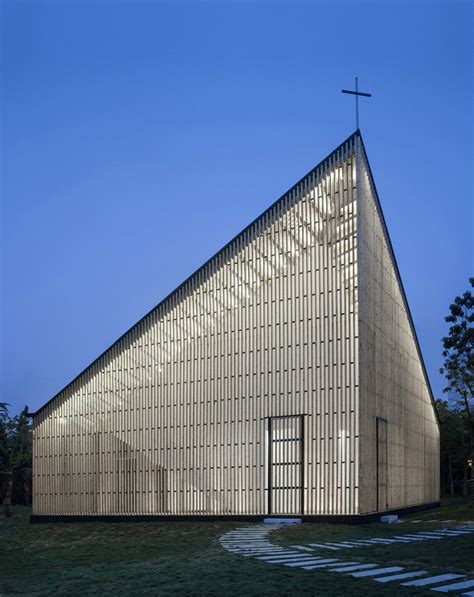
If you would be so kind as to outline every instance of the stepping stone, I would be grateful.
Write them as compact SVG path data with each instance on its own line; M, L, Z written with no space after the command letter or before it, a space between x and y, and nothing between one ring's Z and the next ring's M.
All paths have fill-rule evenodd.
M257 541L245 539L238 540L230 539L226 540L222 542L231 545L255 545L270 544L270 541L266 540L261 540Z
M383 583L398 580L400 580L422 576L428 573L425 571L418 571L414 572L411 572L399 574L391 575L374 579L375 581Z
M293 562L285 563L284 565L288 567L300 567L305 566L316 563L320 563L322 559L321 558L317 558L309 559L305 558L304 560L296 561L298 562Z
M223 547L230 550L232 549L237 550L242 550L261 549L267 549L272 546L268 545L269 546L259 546L257 547L245 545L227 544L222 544L222 548Z
M460 590L469 588L474 587L474 580L467 580L469 581L465 581L443 586L431 589L433 591L441 592L458 591Z
M474 592L465 592L467 593L462 593L462 597L474 597Z
M358 546L372 546L376 544L380 544L380 541L378 540L374 542L374 540L370 539L367 539L363 540L359 540L355 542ZM399 541L401 540L392 539L390 540L395 543L401 542Z
M268 542L270 541L266 538L257 538L259 539L242 537L242 538L227 537L223 540L226 542L232 543L236 543L261 542Z
M227 539L230 541L239 542L254 543L269 542L269 539L266 537L262 537L258 538L254 537L246 537L236 538L232 537Z
M308 544L312 547L323 548L333 550L338 550L341 548L337 547L332 547L325 544Z
M267 550L268 556L273 555L274 557L286 555L303 555L299 552L298 552L291 550L285 550L281 549L283 550ZM264 552L261 552L261 555L265 555Z
M301 518L265 518L263 522L264 524L273 525L290 525L301 524Z
M340 567L360 564L360 562L350 561L346 562L338 560L333 561L329 560L330 561L326 562L323 561L319 563L306 568L305 566L305 569L311 570L319 568L330 568L332 569L336 567Z
M270 542L260 543L259 544L247 543L241 542L243 543L231 543L226 545L229 547L254 548L273 547L273 546Z
M309 566L303 566L303 569L312 570L316 568L321 568L326 566L330 564L331 563L339 562L342 564L339 559L328 559L324 560L321 560L318 564L314 564Z
M237 544L229 545L229 547L237 547L243 549L253 549L258 548L271 547L271 543L255 545L246 543L241 543L243 544Z
M314 549L313 549L309 547L303 546L299 546L293 545L292 548L305 551L314 552Z
M226 539L232 539L232 541L239 541L242 539L265 539L265 535L242 535L244 534L236 535L232 535L228 534L230 535L224 535L225 540Z
M396 542L406 543L410 543L414 540L412 539L410 539L403 536L394 536L393 538L398 541Z
M249 536L241 534L227 533L221 537L221 540L233 540L231 541L244 540L252 539L255 537L253 536ZM255 538L260 539L264 539L267 537L265 536L260 536L260 535Z
M388 544L397 542L396 540L389 538L374 538L376 539L372 539L371 541Z
M258 557L256 558L260 560L269 563L286 563L286 562L290 563L294 561L309 560L313 560L316 558L309 556L304 556L300 555L296 556L276 558L268 558Z
M341 561L343 562L324 564L325 567L331 568L333 569L339 567L345 567L356 566L361 564L360 562L352 561L347 562Z
M387 541L382 539L378 539L368 539L367 542L368 543L372 545L379 545L383 544L388 545L393 541Z
M377 576L392 572L398 572L403 570L405 568L397 566L392 567L380 568L373 570L352 573L352 576L357 578L362 577L373 576Z
M303 558L312 558L316 557L308 554L302 553L298 553L294 552L285 554L284 553L278 554L274 554L266 556L265 555L261 556L259 555L255 556L257 560L261 560L265 562L291 562L291 560L300 560Z
M278 562L289 561L297 559L301 559L303 557L309 558L313 557L308 555L303 556L303 554L299 553L287 553L289 554L284 554L264 556L259 556L257 559L264 561L273 562L273 561Z
M426 536L431 536L439 538L445 537L445 535L443 532L437 531L425 531L418 533L418 534Z
M366 569L373 568L379 565L375 564L359 564L357 565L347 565L343 567L333 568L332 571L339 572L349 572Z
M243 550L260 551L265 550L282 551L283 547L278 546L280 545L273 545L269 544L267 545L256 547L244 547ZM229 549L237 549L233 544ZM286 552L289 549L285 549Z
M265 555L269 555L271 554L276 555L280 555L289 553L283 550L275 550L267 549L265 550L233 550L236 551L242 554Z
M232 551L233 553L237 553L243 555L254 556L275 555L281 555L288 552L275 549L240 549L242 550L236 549L230 549L227 551Z
M268 529L264 529L264 530L257 532L251 532L245 531L247 532L236 531L232 531L226 534L228 536L234 536L238 537L243 536L263 536L267 535L270 531Z
M402 586L424 586L432 584L438 584L444 581L453 580L459 578L465 577L465 575L453 574L442 574L444 575L439 575L415 581L411 581L407 583L402 583Z
M235 539L245 537L262 537L266 536L266 534L262 534L234 533L228 533L224 535L224 537L233 538Z
M275 557L282 557L288 553L286 552L271 552L273 551L267 552L251 552L245 551L247 552L235 552L239 555L245 557L252 557L263 556L268 555L268 556L272 555Z
M269 549L267 548L275 549L282 549L282 547L269 542L265 544L252 545L246 544L228 544L227 546L230 548L254 549Z
M239 540L231 539L227 539L226 538L225 543L230 544L244 544L255 545L266 544L270 543L268 540L264 540L264 539L256 541L247 539L243 540L243 539Z
M283 547L279 545L273 544L269 542L268 542L264 544L253 545L245 544L228 544L228 547L233 547L231 548L239 547L245 549L263 549L267 548L276 549L282 549Z

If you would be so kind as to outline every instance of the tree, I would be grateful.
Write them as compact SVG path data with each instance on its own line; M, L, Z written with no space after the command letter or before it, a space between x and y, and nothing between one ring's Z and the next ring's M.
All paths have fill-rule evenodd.
M22 479L21 494L25 493L31 485L32 449L32 435L27 406L18 416L11 417L8 412L8 405L0 402L0 474L2 481L2 489L4 510L5 516L12 517L12 501L15 481Z
M435 406L438 414L440 425L441 489L444 494L449 493L452 497L456 490L462 486L463 494L467 496L466 469L466 464L469 454L470 447L469 438L469 431L464 411L460 409L457 405L451 405L445 400L436 399Z
M450 307L450 314L444 320L451 324L448 335L442 339L444 349L443 353L444 364L440 371L446 377L448 384L444 391L457 394L464 409L469 423L470 431L471 448L474 447L474 318L474 295L469 289L460 297L456 297ZM470 286L474 288L474 278L469 278Z
M468 453L465 459L464 472L465 486L467 483L469 462L471 466L474 455L474 327L474 296L471 290L467 290L462 296L457 296L449 307L450 313L444 320L450 324L447 337L442 338L444 363L440 371L446 377L447 385L444 391L455 394L459 397L457 404L463 411L468 431L469 445ZM470 287L474 289L474 278L469 278Z

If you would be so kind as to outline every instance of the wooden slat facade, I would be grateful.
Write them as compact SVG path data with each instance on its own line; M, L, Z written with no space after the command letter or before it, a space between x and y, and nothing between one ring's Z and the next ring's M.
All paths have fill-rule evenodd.
M379 310L401 320L385 327L383 333L407 334L411 330L407 313L395 307L401 302L398 283L377 280L379 259L390 261L383 243L376 239L377 216L369 182L364 184L365 158L357 132L153 310L34 416L34 515L173 515L356 514L376 510L377 488L370 475L376 417L387 416L388 491L390 508L436 500L437 430L428 389L417 364L416 341L404 339L398 350L410 349L409 357L401 357L393 373L393 390L387 398L394 408L382 407L383 398L368 372L374 365L383 373L384 350L399 340L382 338L374 343L372 325L379 329ZM396 458L402 441L421 450L417 464ZM425 422L420 446L420 428L414 433L404 411L416 411ZM403 491L398 488L399 463L414 469L404 475ZM359 280L362 270L368 298L361 296ZM411 390L402 397L395 388L407 386ZM378 296L380 283L390 294ZM363 230L364 250L360 248L359 230ZM367 257L373 249L379 257Z
M383 474L376 463L382 449L386 450L386 508L391 509L435 502L439 501L439 429L429 386L388 234L365 152L359 139L357 199L359 213L358 222L358 263L360 358L359 368L360 438L360 480L364 490L360 496L360 512L367 513L379 509L376 496L381 494L380 478ZM383 449L377 436L377 421L385 421L386 445Z

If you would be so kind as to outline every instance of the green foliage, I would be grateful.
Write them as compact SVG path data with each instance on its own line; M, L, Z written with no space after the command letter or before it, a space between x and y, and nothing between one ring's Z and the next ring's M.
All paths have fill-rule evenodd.
M441 424L441 478L443 491L453 494L456 484L462 484L464 496L469 494L468 484L470 475L472 479L472 459L474 455L474 298L472 290L468 290L461 295L457 296L449 307L450 313L444 320L450 324L447 336L442 339L444 364L440 371L446 377L447 385L444 391L457 396L455 404L449 405L446 401L438 400L436 405ZM474 288L474 278L469 278L470 287ZM474 501L474 493L471 489L471 494Z
M9 508L12 502L30 503L31 493L32 455L32 431L27 406L19 414L11 417L8 411L8 405L0 402L0 496L5 506L6 514L9 515Z
M465 468L470 454L470 438L469 423L464 410L456 405L451 405L446 401L439 399L434 402L435 404L440 423L441 471L441 489L444 494L448 493L452 495L462 487L463 493L467 493Z
M472 409L474 397L474 295L470 289L454 299L454 303L449 306L450 314L444 320L451 324L447 336L442 339L444 349L443 353L444 364L440 371L445 376L448 383L444 391L454 393L460 396L462 405L473 426L473 416ZM474 288L474 278L469 278L469 284Z

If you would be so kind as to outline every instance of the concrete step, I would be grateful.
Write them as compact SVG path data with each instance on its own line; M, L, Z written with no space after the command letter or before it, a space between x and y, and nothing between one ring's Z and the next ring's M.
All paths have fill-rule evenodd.
M265 523L263 524L276 525L288 525L301 524L301 518L280 518L273 517L269 518L265 518L263 522Z

